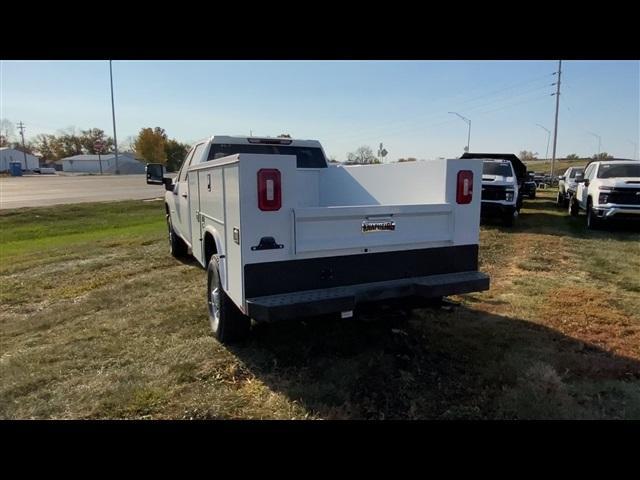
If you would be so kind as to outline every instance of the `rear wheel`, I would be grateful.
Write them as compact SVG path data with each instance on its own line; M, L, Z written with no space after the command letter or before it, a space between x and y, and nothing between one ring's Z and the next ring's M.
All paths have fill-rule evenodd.
M178 236L173 228L170 216L171 215L167 214L167 222L169 241L169 250L172 256L176 258L183 258L187 256L188 250L186 245L182 239Z
M221 343L233 343L238 342L246 338L250 333L251 320L248 316L244 315L228 296L222 287L219 271L219 259L217 255L213 255L210 260L207 269L207 300L210 324L214 335Z

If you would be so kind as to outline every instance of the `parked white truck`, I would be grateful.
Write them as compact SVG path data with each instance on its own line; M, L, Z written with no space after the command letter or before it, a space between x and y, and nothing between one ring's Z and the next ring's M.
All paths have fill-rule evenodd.
M577 186L576 175L584 173L584 167L569 167L563 174L558 177L559 182L558 183L557 206L560 207L568 207L572 198L575 194Z
M172 255L191 254L207 271L207 298L211 328L221 342L237 341L248 334L252 320L263 321L332 313L348 318L360 302L406 297L431 298L489 289L489 277L478 270L481 161L456 159L381 165L353 166L329 165L319 141L276 138L215 136L200 141L191 149L175 179L164 178L163 166L156 164L147 165L147 183L166 184L165 207Z
M526 167L516 155L499 153L464 153L461 158L483 160L482 181L481 212L482 217L499 217L505 226L512 226L518 217L523 201L524 184L527 178L527 172Z
M597 229L605 222L614 220L635 221L640 221L640 161L628 160L607 160L590 162L585 168L584 173L576 176L577 187L575 195L571 199L569 211L572 216L578 216L580 210L585 210L587 229Z

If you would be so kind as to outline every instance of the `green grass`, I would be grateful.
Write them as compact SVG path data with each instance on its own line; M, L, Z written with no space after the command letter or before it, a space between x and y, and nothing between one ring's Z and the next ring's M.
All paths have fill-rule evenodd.
M217 343L210 334L206 312L204 273L195 263L175 261L167 252L163 203L137 201L17 210L0 213L0 418L335 418L339 419L640 418L640 278L640 235L635 231L586 232L583 217L574 219L553 207L552 192L541 192L539 200L526 201L519 223L512 229L490 224L481 228L480 268L492 276L491 290L453 298L461 304L453 309L418 309L408 316L384 307L349 320L321 318L256 326L248 343L229 348Z

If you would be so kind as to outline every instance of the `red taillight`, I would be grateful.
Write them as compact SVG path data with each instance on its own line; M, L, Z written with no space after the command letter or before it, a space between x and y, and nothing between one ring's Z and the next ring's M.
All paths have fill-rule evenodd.
M260 210L265 211L275 211L281 209L281 180L280 171L276 169L262 169L258 171L258 205Z
M457 189L456 200L458 204L468 204L472 201L473 189L473 172L468 170L463 170L458 172L457 179Z

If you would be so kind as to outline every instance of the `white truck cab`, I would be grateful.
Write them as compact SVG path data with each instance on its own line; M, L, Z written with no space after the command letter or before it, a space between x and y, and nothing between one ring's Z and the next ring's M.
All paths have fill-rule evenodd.
M207 299L210 321L215 336L224 343L239 340L248 334L252 320L265 321L323 314L339 314L344 318L351 316L358 303L404 297L429 298L489 289L489 277L478 271L478 254L481 164L474 160L454 159L380 165L343 166L329 164L319 141L247 137L214 136L200 141L190 150L175 180L165 179L162 164L147 165L147 183L166 184L165 204L171 253L177 256L191 254L207 271Z
M571 215L577 216L580 210L586 211L587 227L593 229L600 227L605 221L616 220L640 221L640 161L613 159L614 160L593 161L586 166L583 175L578 174L576 193L572 198L569 209Z

